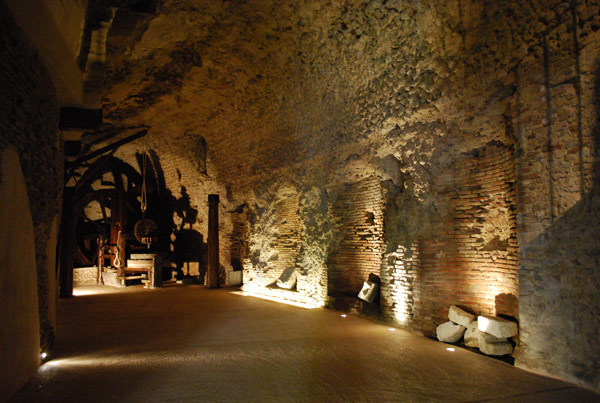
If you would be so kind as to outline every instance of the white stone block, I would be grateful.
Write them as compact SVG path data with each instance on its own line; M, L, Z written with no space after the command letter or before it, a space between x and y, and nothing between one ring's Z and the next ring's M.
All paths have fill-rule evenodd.
M480 331L478 337L479 348L484 354L498 356L504 355L511 354L513 350L513 346L509 342L505 341L495 342L489 342L490 339L485 334Z
M490 334L479 331L479 333L480 337L484 339L486 343L495 343L506 342L509 340L506 338L499 338Z
M463 326L468 327L471 322L475 320L475 316L465 311L458 307L453 305L449 309L448 317L451 321L455 323Z
M498 338L506 338L516 336L518 333L518 327L517 323L498 317L483 316L478 316L478 327L481 332L487 333L492 335Z
M227 276L226 280L227 285L232 286L238 286L242 285L242 271L227 271Z
M436 330L437 337L439 341L453 343L458 342L461 338L465 332L466 327L454 323L450 321L438 326Z
M365 301L372 303L376 297L379 286L375 283L370 282L366 282L365 281L361 290L358 295L358 299L359 298Z
M480 332L479 333L478 326L478 321L474 319L467 327L464 337L465 346L477 348L479 347L478 336Z
M292 289L296 286L297 274L295 268L292 267L285 269L277 281L277 286L281 288L288 289Z

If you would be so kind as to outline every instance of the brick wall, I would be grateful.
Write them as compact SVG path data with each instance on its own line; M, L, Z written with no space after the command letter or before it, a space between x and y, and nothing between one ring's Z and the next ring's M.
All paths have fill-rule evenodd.
M381 276L381 295L380 300L382 315L384 320L394 322L407 327L413 324L414 310L414 298L415 280L418 270L418 249L415 243L410 249L400 245L395 251L386 254L382 267Z
M438 324L447 321L447 310L450 305L460 305L479 313L494 315L503 313L518 318L518 249L516 233L516 217L514 159L510 148L499 144L494 144L474 151L456 163L453 168L453 175L436 183L439 193L450 192L450 217L439 233L429 238L421 238L418 242L419 268L415 280L414 326L428 333L433 331Z
M386 254L382 271L382 305L385 318L405 325L409 325L427 334L433 334L436 326L446 321L449 305L460 305L477 313L496 315L503 314L518 318L518 249L516 233L516 212L514 158L512 149L499 143L493 143L464 155L453 166L451 171L435 179L433 189L436 193L445 195L449 206L447 218L432 234L419 237L410 248L399 246L396 251Z
M278 277L285 269L292 267L296 267L300 249L300 238L301 224L298 213L298 196L294 196L281 201L275 205L276 212L278 219L277 223L278 235L274 243L274 247L277 252L278 259L273 262L273 269L272 273Z
M364 281L367 281L371 273L379 277L383 250L383 198L379 179L372 177L355 183L347 185L341 192L333 206L333 216L337 226L336 242L337 246L330 256L328 267L328 295L345 294L358 294L362 287Z

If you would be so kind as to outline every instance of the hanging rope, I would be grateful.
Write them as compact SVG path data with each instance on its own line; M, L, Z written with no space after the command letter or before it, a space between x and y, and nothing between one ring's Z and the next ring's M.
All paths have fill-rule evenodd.
M135 224L134 233L137 240L141 243L146 244L149 249L151 244L157 240L158 236L158 229L153 220L144 218L147 207L147 194L146 177L148 161L147 160L147 148L145 143L144 147L142 165L142 176L141 203L142 219Z
M121 267L120 252L120 242L121 232L119 229L116 246L116 251L115 258L113 262L114 266L117 267Z
M147 198L146 181L147 159L146 155L146 151L144 148L142 167L142 185L141 204L142 218L145 218L145 214L147 206Z

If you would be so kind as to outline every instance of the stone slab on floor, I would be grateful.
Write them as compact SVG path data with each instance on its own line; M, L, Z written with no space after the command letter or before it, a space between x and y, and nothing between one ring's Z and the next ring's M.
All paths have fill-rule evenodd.
M480 315L478 318L478 327L481 332L487 333L492 335L498 338L507 338L515 336L518 334L518 327L517 323L498 317L494 317L490 316Z
M448 317L450 321L465 327L468 327L471 322L475 320L475 315L469 313L456 306L452 305L449 309Z
M450 321L444 323L439 325L436 329L436 334L439 341L444 342L453 343L457 342L462 338L464 333L466 329L465 327Z

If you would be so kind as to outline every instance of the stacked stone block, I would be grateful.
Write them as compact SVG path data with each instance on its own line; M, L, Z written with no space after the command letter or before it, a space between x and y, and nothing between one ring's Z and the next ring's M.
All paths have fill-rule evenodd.
M418 270L415 277L413 325L426 333L434 331L434 322L441 322L446 316L447 306L454 304L468 306L477 311L492 315L503 314L518 317L518 249L516 233L516 205L514 183L514 159L510 147L494 143L466 155L455 164L450 175L437 185L437 192L448 194L450 207L447 219L434 235L418 238Z

